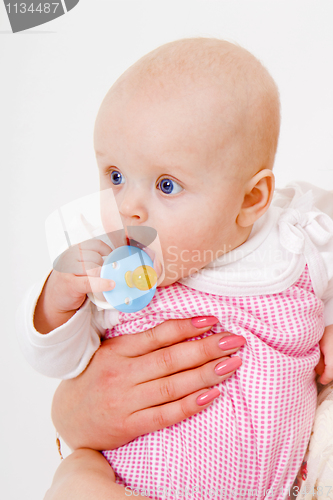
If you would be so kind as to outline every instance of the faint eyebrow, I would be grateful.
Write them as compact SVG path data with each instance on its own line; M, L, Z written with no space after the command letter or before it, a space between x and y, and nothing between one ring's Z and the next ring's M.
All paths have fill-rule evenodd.
M105 156L105 154L98 151L95 151L95 156L101 157Z

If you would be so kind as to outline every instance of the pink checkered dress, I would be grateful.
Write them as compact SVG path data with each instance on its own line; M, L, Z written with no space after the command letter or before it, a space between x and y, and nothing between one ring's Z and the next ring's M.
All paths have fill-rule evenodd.
M185 318L204 315L214 315L221 322L212 328L212 333L229 332L244 336L247 344L236 354L242 358L242 365L232 377L217 386L222 393L209 408L186 420L168 428L142 436L115 450L103 452L116 473L119 482L128 486L127 495L144 494L152 498L176 500L183 498L202 500L206 498L227 499L286 499L299 469L308 443L316 405L316 388L314 380L314 369L319 359L318 342L324 330L322 302L314 294L307 266L301 276L293 286L283 292L270 295L238 297L218 296L191 289L179 283L158 290L152 302L141 312L130 314L120 314L120 324L106 333L108 337L139 332L155 326L170 318Z

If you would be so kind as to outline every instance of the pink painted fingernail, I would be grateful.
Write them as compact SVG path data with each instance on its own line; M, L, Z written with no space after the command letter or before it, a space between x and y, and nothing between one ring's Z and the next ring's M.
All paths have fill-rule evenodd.
M216 374L220 376L225 375L235 370L240 367L242 363L241 358L240 358L236 356L227 359L217 364L214 370Z
M243 337L236 335L230 335L223 337L219 342L219 347L224 350L228 350L243 346L246 342L246 341Z
M200 317L192 318L191 321L194 327L195 326L197 328L202 328L215 325L217 322L218 324L218 319L212 316L207 316L209 317Z
M202 394L197 398L196 402L199 406L203 406L209 403L214 400L214 399L220 395L220 391L216 388L214 388L209 391Z

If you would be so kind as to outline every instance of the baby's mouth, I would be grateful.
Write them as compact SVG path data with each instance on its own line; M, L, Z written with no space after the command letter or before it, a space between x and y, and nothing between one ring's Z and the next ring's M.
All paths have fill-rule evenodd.
M127 234L127 238L132 246L135 246L142 249L150 246L154 242L157 237L157 232L154 228L146 226L127 226L126 229Z
M164 278L164 273L163 256L157 232L154 228L147 226L128 226L125 228L107 233L108 238L110 241L113 249L128 245L138 248L146 252L154 263L153 267L157 274L159 284Z
M153 228L146 226L127 226L126 228L114 231L107 233L108 237L110 240L114 248L126 245L130 245L139 248L143 250L148 247L156 240L157 236L157 231Z

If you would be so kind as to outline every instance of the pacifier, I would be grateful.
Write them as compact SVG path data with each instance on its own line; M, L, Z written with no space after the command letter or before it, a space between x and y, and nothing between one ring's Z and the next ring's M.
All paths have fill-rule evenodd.
M157 274L153 267L153 262L147 253L140 248L128 245L115 248L105 260L101 272L101 278L112 280L116 283L114 290L103 292L104 297L111 306L120 311L127 313L136 312L147 306L152 299L156 291L156 286L158 278Z
M48 247L53 269L62 272L72 273L76 271L70 268L59 267L60 256L70 248L83 242L95 238L101 240L114 250L105 258L101 271L101 277L114 281L116 285L113 290L105 292L89 292L87 297L101 310L110 310L115 309L126 313L136 312L147 306L154 296L156 289L157 282L162 282L164 278L163 261L162 251L157 232L154 228L147 226L134 226L124 227L113 192L112 187L73 201L61 207L52 213L46 220L46 230ZM154 255L161 265L161 274L157 277L150 255Z

